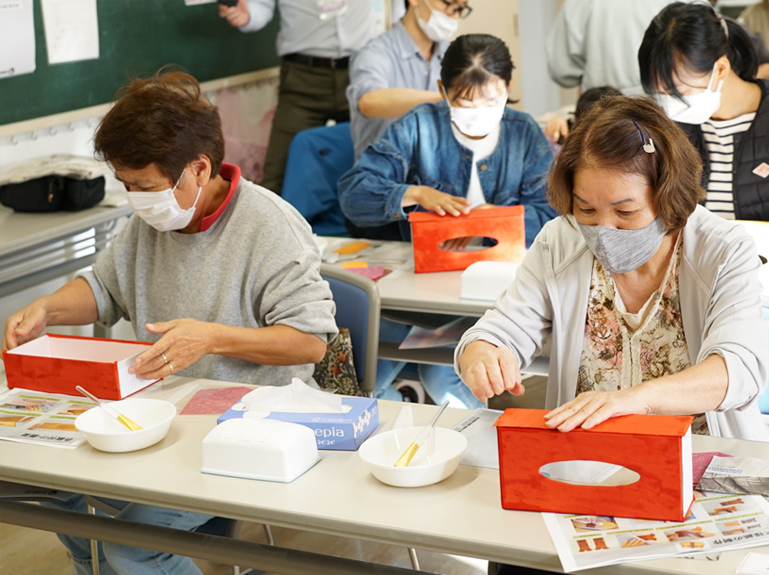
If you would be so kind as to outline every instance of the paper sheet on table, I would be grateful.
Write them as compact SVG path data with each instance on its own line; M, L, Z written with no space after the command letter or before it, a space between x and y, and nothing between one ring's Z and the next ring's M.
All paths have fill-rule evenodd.
M741 494L745 493L750 494L769 496L769 460L746 457L721 457L717 456L712 458L697 487L698 489L716 492Z
M0 79L33 72L36 67L35 60L36 54L33 9L33 0L0 0Z
M541 513L566 573L609 565L660 558L719 553L728 550L767 545L769 541L769 504L763 497L750 495L739 496L709 493L699 493L684 522L666 522L607 516L549 513Z
M481 409L475 410L463 420L453 426L452 429L461 433L468 439L468 447L459 463L465 465L499 470L499 461L497 437L497 432L494 424L503 412L498 410Z
M54 64L94 59L99 58L99 36L96 0L41 0L44 26L49 64Z
M744 559L735 572L739 574L758 575L769 575L769 555L764 553L749 552Z
M321 390L312 388L297 378L293 378L291 384L284 386L263 386L247 394L240 401L248 411L256 413L280 412L319 413L341 413L345 411L341 397Z

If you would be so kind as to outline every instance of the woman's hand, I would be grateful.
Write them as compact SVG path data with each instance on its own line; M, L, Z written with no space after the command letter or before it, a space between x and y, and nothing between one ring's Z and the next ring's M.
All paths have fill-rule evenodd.
M549 120L544 129L544 134L555 142L558 143L561 137L566 138L569 134L569 128L567 120L564 117L556 116Z
M5 324L5 331L2 346L2 350L10 350L36 338L44 331L47 326L47 312L40 300L37 300L10 317Z
M240 27L246 25L250 19L250 15L247 4L247 0L238 0L236 6L229 7L219 3L219 16L227 21L232 27Z
M545 415L546 425L552 429L567 432L581 426L584 429L589 429L610 418L630 414L649 414L653 412L645 398L644 385L640 384L631 388L615 391L586 392L582 393L572 400L564 404Z
M215 338L214 331L216 324L188 319L181 319L165 322L160 322L152 324L146 324L146 328L153 333L164 334L162 338L148 349L137 357L134 365L129 368L129 373L133 373L144 379L159 379L180 371L193 364L203 356L211 352Z
M467 345L459 360L460 373L463 380L470 389L475 397L481 401L485 401L490 398L508 391L515 395L522 395L525 391L521 381L521 377L517 362L512 352L507 348L499 347L484 341L478 340Z
M470 209L470 201L465 198L455 196L441 192L428 186L412 186L407 189L402 202L402 206L405 207L417 204L429 211L433 211L439 215L443 216L447 213L453 216L458 216L469 213Z

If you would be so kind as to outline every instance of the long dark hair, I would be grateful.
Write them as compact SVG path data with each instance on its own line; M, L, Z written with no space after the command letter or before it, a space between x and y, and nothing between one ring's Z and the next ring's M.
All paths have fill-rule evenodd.
M756 74L758 65L756 53L749 36L743 27L735 21L718 16L711 7L701 3L686 4L677 1L662 9L647 28L638 55L642 84L645 91L650 94L664 89L668 93L680 98L681 94L675 86L673 75L677 65L701 74L711 73L717 59L726 55L737 76L746 81L752 81Z
M494 77L501 78L507 86L511 80L514 67L510 53L504 42L495 36L484 34L469 34L460 36L453 41L445 52L441 65L441 80L446 90L456 89L456 97L467 98L477 89L481 87Z

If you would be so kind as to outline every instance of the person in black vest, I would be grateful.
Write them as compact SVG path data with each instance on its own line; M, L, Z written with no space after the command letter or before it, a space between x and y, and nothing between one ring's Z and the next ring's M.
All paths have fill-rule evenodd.
M703 161L703 186L707 192L704 206L726 219L769 220L769 81L755 79L758 62L750 37L739 23L716 14L708 5L677 2L663 9L655 18L646 31L638 56L644 90L654 95L669 117L679 123L699 152Z

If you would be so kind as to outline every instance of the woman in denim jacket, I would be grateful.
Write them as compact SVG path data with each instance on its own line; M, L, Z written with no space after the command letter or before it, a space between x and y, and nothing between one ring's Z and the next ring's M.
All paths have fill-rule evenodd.
M542 131L530 116L506 107L513 66L508 49L500 39L484 34L471 34L458 37L449 47L443 59L440 86L448 101L418 106L391 125L379 140L366 149L357 165L339 180L339 196L343 212L359 228L370 228L398 222L400 237L391 239L410 240L407 212L417 209L431 210L441 215L459 216L476 207L525 205L526 242L529 246L542 226L556 215L546 200L546 178L553 156ZM451 247L460 249L467 242L460 242Z

